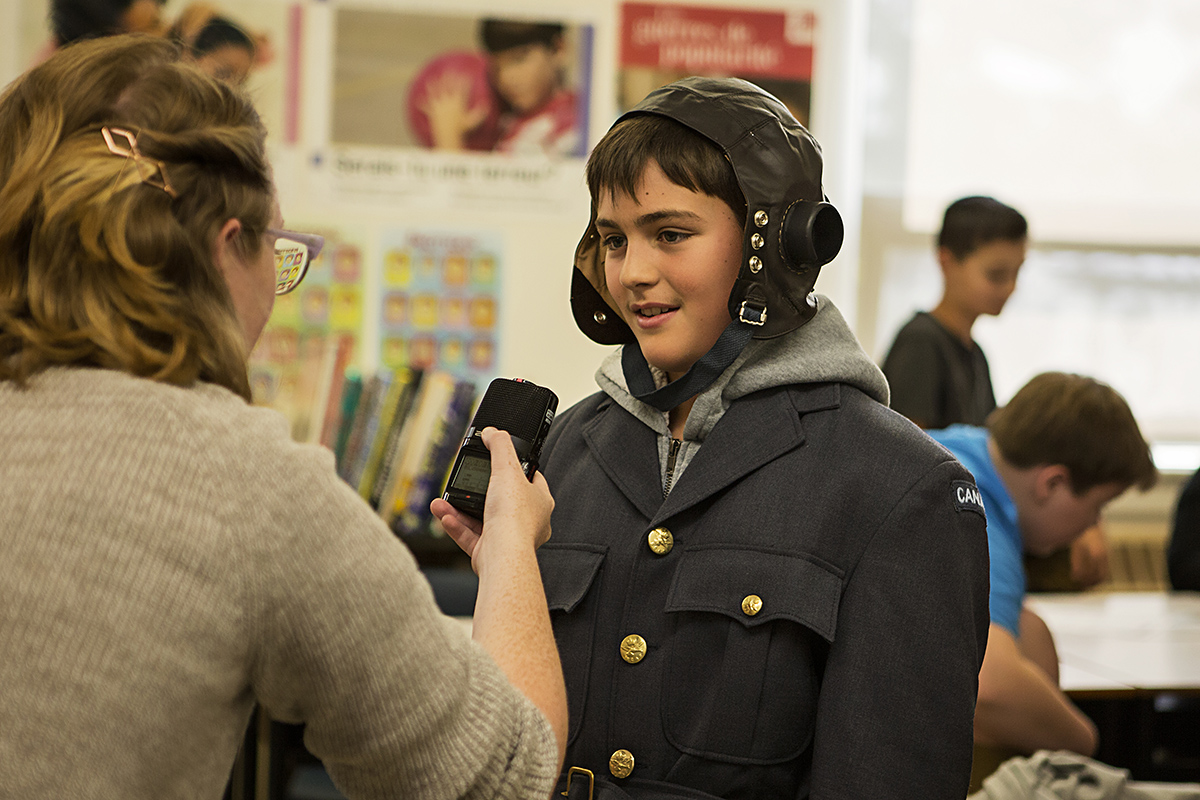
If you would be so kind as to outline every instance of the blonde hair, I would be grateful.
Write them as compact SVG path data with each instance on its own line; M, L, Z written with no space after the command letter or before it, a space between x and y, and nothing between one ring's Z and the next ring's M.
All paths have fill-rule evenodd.
M212 249L223 223L235 217L243 227L237 245L247 256L259 252L272 214L273 187L264 149L265 130L247 97L180 61L179 47L152 37L121 36L72 44L13 84L0 99L0 379L21 383L55 365L99 366L185 387L198 380L219 384L250 400L246 346L227 285L215 265ZM131 131L144 158L137 160L112 153L101 132L104 126ZM169 181L173 194L156 185L161 177Z

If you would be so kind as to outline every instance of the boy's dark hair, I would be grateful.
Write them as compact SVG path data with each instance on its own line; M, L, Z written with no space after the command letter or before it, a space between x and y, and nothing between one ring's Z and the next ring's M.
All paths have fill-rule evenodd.
M50 11L51 27L60 46L82 39L94 38L122 33L120 21L122 16L134 0L52 0ZM159 0L159 5L163 4L166 0Z
M491 53L495 53L512 48L533 44L540 44L552 49L558 46L564 34L564 25L556 23L546 23L488 18L481 21L480 38L486 50Z
M609 191L612 198L622 193L634 196L646 165L653 159L669 180L689 190L714 196L725 202L744 226L746 213L746 202L731 163L713 142L684 125L663 116L646 114L627 119L610 130L593 149L587 164L586 177L594 206L602 191Z
M230 20L216 15L210 19L196 36L191 45L191 52L196 56L201 56L225 46L233 46L245 49L253 56L256 49L252 38L241 28Z
M1017 210L991 197L983 196L969 196L955 201L948 206L944 214L943 223L937 239L938 248L944 247L952 253L955 258L962 260L979 248L993 241L1019 241L1027 238L1028 226L1025 217Z
M1020 389L1006 406L996 409L988 418L987 427L1001 454L1008 462L1021 469L1051 464L1063 464L1070 470L1072 489L1077 496L1100 484L1117 483L1125 487L1136 484L1142 491L1153 487L1157 473L1147 444L1128 405L1119 393L1106 384L1085 376L1055 372L1037 375Z

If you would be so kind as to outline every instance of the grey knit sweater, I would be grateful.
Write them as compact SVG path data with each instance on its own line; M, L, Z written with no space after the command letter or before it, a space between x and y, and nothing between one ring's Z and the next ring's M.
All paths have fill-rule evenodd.
M182 389L107 370L56 368L37 376L25 390L0 381L0 796L28 798L219 798L255 700L279 720L306 723L306 745L325 761L337 785L351 798L547 797L556 776L554 735L542 714L506 682L497 666L456 621L441 616L410 554L350 488L339 482L328 450L292 443L284 419L209 384Z

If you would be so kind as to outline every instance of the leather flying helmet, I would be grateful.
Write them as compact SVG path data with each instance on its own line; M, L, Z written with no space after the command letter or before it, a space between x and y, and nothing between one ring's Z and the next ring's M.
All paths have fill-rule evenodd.
M843 222L835 207L823 200L821 147L777 98L744 80L690 77L657 89L615 122L614 127L634 115L653 114L670 118L711 140L730 161L747 206L741 267L728 303L733 326L749 328L749 336L741 331L742 347L751 337L760 339L781 336L801 326L816 313L815 299L809 297L821 267L838 255L843 239ZM595 225L596 210L593 202L591 220L576 250L571 296L572 311L578 326L590 339L602 344L625 344L637 341L621 317L604 281L604 249Z

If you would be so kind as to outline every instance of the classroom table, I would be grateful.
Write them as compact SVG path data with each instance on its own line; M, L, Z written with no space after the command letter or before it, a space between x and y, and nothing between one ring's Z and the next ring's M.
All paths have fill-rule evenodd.
M1055 640L1060 664L1060 686L1096 723L1100 733L1099 760L1129 769L1138 780L1200 781L1200 592L1150 592L1118 593L1088 592L1084 593L1028 595L1026 604L1045 621Z
M1116 593L1091 592L1087 593L1029 595L1026 603L1045 621L1054 638L1060 661L1060 684L1071 696L1132 693L1150 694L1168 691L1175 693L1200 695L1200 592L1150 592Z

